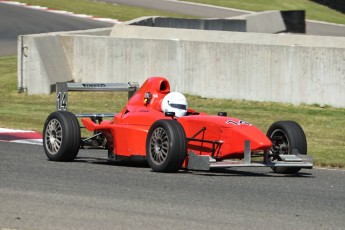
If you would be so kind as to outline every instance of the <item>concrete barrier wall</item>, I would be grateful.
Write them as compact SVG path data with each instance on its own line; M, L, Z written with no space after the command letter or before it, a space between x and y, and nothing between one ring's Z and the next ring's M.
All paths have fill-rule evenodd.
M260 12L256 13L246 14L238 16L226 18L226 19L231 20L243 20L245 23L245 27L244 31L248 32L263 33L271 33L294 32L292 31L288 31L286 26L285 24L285 20L282 15L281 11L266 11L264 12ZM290 25L289 29L293 29L297 25L291 24ZM292 19L290 17L286 16L286 18ZM294 11L289 11L292 12Z
M20 42L23 46L21 55L18 55L19 64L18 67L18 83L20 83L19 88L26 88L29 94L49 94L51 91L51 87L58 81L69 81L73 78L71 74L70 67L67 61L66 55L64 51L63 46L59 37L53 34L48 34L44 35L24 36L20 37Z
M345 107L345 38L339 37L323 37L299 35L279 35L195 30L171 29L169 34L165 33L166 28L152 28L136 26L127 27L115 26L111 36L62 35L52 38L52 42L61 44L63 52L59 57L64 59L72 79L78 82L120 82L137 81L142 84L148 76L164 76L169 79L173 90L204 97L283 102L297 104L303 103L312 104L331 105L337 107ZM23 73L26 79L30 79L34 73L42 82L51 84L53 78L47 75L48 71L44 65L45 60L39 57L43 53L33 46L28 48L38 50L27 55ZM28 94L39 93L38 90L28 88ZM30 66L41 66L35 69Z
M175 18L171 18L161 17L155 16L157 17L144 17L126 22L125 24L130 25L146 26L153 27L177 28L208 30L231 31L246 32L246 20L240 19L193 19Z
M73 40L70 35L101 36L109 36L112 30L111 26L110 28L106 28L66 32L59 32L31 35L18 36L18 85L19 91L27 90L29 94L49 94L51 91L51 87L58 81L69 81L73 80L71 70L71 66L73 58ZM58 35L68 34L70 36L64 37Z
M150 27L182 28L189 29L211 30L226 31L248 32L265 33L275 33L290 32L305 33L305 22L304 11L266 11L264 12L260 12L222 19L195 19L177 18L161 17L157 16L151 17L143 17L126 22L124 23L127 25L136 25Z

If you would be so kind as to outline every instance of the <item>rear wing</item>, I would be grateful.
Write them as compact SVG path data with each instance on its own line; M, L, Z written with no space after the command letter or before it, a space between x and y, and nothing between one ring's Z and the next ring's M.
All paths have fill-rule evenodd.
M123 83L75 83L61 82L57 82L56 85L56 110L61 111L66 111L68 107L69 102L68 101L68 91L117 91L128 92L128 99L129 99L136 93L139 88L139 83L135 82Z

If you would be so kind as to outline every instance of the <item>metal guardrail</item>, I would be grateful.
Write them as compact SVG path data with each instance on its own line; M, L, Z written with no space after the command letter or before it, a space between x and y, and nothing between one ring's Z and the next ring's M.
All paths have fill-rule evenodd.
M136 92L139 88L139 83L135 82L123 83L75 83L61 82L57 82L56 85L56 110L61 111L66 111L68 107L69 102L68 99L68 91L117 91L128 92L128 99L130 99Z

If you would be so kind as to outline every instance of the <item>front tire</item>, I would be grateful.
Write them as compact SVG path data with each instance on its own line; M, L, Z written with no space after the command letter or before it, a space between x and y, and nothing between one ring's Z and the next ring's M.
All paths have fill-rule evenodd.
M174 172L178 171L181 167L185 158L186 154L186 138L185 133L183 128L179 122L175 120L157 120L151 127L148 133L146 144L146 154L147 160L149 164L153 171L158 172Z
M269 137L272 142L271 152L275 158L279 160L278 154L290 155L294 154L293 151L296 150L302 155L307 155L307 143L304 131L299 124L293 121L277 121L271 125L267 132L267 136ZM273 171L277 173L288 174L292 174L296 173L302 169L298 167L272 167Z
M78 153L80 145L80 126L78 121L74 114L66 111L57 111L50 114L46 120L43 131L43 142L44 150L49 160L56 161L73 161L76 157Z

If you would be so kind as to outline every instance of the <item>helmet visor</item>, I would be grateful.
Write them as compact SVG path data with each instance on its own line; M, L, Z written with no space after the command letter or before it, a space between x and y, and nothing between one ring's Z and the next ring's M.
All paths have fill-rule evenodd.
M169 103L170 106L174 108L185 110L187 110L187 106L183 104L177 104Z

